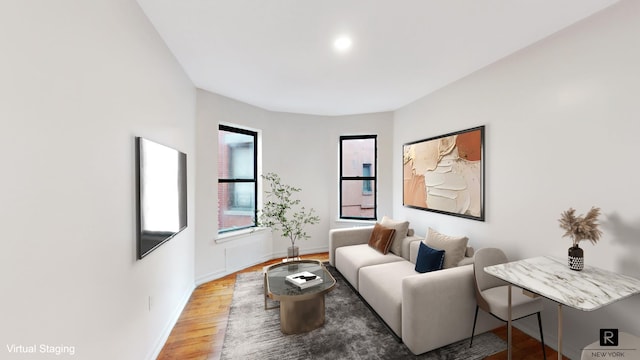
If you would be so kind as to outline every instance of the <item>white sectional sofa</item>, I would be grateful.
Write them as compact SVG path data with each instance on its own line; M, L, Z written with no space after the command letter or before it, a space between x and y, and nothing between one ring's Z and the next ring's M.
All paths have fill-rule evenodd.
M395 253L391 252L384 254L367 245L373 229L373 226L330 230L329 249L330 264L335 267L413 353L417 355L455 342L470 337L476 304L474 292L472 258L472 248L467 250L464 257L457 266L427 273L419 273L414 270L421 238L414 236L400 236L401 240L395 247ZM476 333L484 332L502 325L499 321L481 312L478 317Z

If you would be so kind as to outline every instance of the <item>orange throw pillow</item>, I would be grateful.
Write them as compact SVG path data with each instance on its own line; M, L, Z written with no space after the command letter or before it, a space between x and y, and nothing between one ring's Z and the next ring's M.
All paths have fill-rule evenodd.
M387 228L377 223L376 223L373 230L368 243L369 246L375 249L383 254L387 254L391 246L394 233L395 233L395 229L391 228Z

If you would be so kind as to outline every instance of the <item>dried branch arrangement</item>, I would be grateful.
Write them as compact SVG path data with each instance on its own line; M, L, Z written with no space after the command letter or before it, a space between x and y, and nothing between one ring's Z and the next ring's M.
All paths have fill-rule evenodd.
M573 246L577 246L580 241L585 240L589 240L592 244L596 244L602 234L598 227L599 225L597 219L600 214L600 209L596 207L592 207L586 215L575 216L575 209L571 208L561 214L561 218L559 219L560 227L566 231L562 237L571 237L573 241Z

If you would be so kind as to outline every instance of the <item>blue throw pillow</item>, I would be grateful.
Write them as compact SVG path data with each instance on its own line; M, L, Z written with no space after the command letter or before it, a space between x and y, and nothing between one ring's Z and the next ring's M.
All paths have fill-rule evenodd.
M420 273L424 273L442 269L443 267L445 251L443 250L438 250L428 247L424 242L420 242L420 246L416 261L415 270Z

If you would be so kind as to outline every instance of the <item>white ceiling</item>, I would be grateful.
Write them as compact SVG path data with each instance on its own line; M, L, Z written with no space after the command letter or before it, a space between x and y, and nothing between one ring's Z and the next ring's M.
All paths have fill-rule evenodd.
M193 82L197 87L273 111L328 115L356 114L395 110L409 103L605 8L619 0L303 0L137 0L150 20ZM347 53L336 53L332 47L333 40L340 34L349 34L353 40L353 47Z

